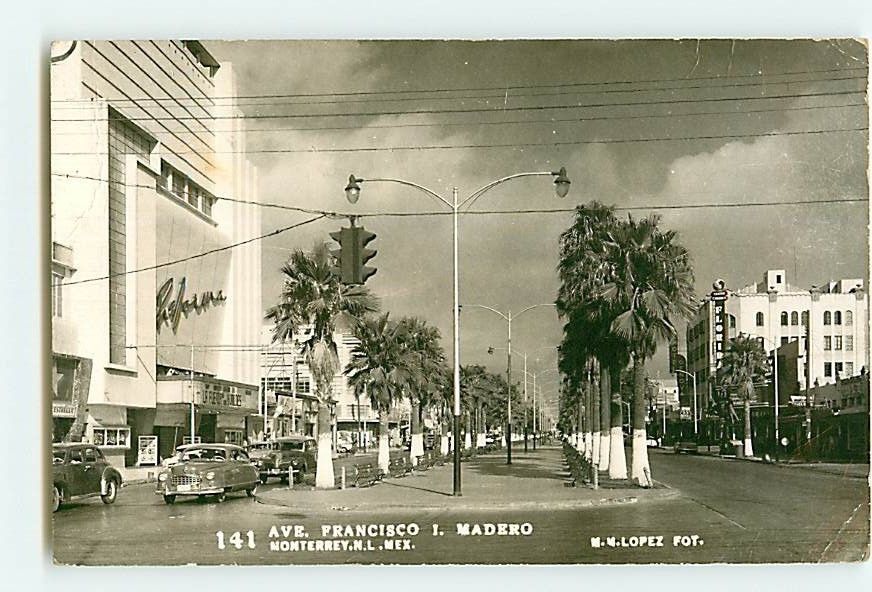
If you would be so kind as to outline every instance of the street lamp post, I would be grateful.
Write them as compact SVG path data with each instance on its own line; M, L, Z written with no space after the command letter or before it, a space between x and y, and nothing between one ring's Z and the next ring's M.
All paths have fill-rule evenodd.
M507 424L506 435L507 459L506 464L512 464L511 452L512 448L511 441L511 432L512 414L511 399L512 377L512 368L511 364L512 358L511 333L512 321L526 312L539 307L552 306L557 306L553 303L542 303L529 306L514 316L510 310L505 314L496 309L488 306L477 304L470 304L466 306L488 310L502 317L507 323Z
M693 415L694 435L698 434L698 411L697 404L698 406L697 391L697 384L695 374L682 370L675 368L676 372L684 374L691 377L693 386ZM665 432L664 437L665 439Z
M458 190L455 186L452 190L452 201L448 200L437 193L419 184L401 179L387 178L377 178L363 179L350 175L348 184L345 188L346 197L352 205L359 200L361 189L360 185L365 182L379 182L396 183L414 188L436 199L452 211L453 225L452 237L453 247L453 343L454 362L453 393L454 397L453 406L453 495L462 496L460 462L460 418L461 412L460 399L459 328L459 312L458 223L460 209L465 206L470 206L483 194L496 186L513 179L536 176L553 176L556 195L561 198L567 195L571 182L567 175L566 169L562 167L558 172L547 171L519 173L500 178L480 188L461 201L458 197Z

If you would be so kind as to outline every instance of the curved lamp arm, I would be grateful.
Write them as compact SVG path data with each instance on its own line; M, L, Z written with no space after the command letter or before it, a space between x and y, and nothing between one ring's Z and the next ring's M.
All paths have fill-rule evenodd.
M540 307L545 307L547 306L556 307L556 304L552 303L542 303L538 304L532 305L522 310L518 314L513 315L513 319L518 317L529 310L534 309Z
M466 206L468 210L479 197L494 187L510 180L523 177L538 176L555 176L559 174L554 172L546 171L540 172L530 172L518 173L507 176L494 181L478 189L462 201L458 206L460 208Z
M395 183L415 188L424 193L436 199L453 210L454 206L450 202L434 191L428 188L413 182L400 179L390 178L370 178L368 179L358 178L351 174L349 180L349 184L346 188L346 191L358 184L366 182L382 182Z
M485 309L490 311L498 315L508 322L509 317L498 310L494 308L485 305L475 304L466 304L464 305L460 305L462 309L462 307L472 307Z

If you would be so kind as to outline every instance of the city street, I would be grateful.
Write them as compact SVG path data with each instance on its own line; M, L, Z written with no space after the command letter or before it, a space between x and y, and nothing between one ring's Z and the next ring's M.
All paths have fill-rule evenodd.
M168 507L153 492L153 483L124 487L115 505L105 506L97 499L68 505L53 516L55 561L62 564L138 564L487 563L611 563L804 562L862 560L868 551L869 498L866 479L708 456L676 455L668 451L652 450L651 463L656 485L655 489L617 488L607 480L599 491L564 487L560 449L551 446L526 454L519 450L510 468L502 455L492 454L464 464L464 498L451 498L451 465L359 490L333 491L288 490L280 484L261 486L256 502L241 493L232 495L222 504L189 500ZM314 549L315 539L328 541L361 538L347 531L358 525L383 525L381 530L366 533L362 549L349 542L347 548ZM506 523L501 534L489 534L486 524ZM388 525L409 525L406 532L387 533ZM290 541L271 550L271 530L275 541ZM220 549L218 531L223 532L225 549ZM252 532L254 549L249 547L248 531ZM474 524L480 524L483 534L477 535ZM393 539L400 550L389 550Z

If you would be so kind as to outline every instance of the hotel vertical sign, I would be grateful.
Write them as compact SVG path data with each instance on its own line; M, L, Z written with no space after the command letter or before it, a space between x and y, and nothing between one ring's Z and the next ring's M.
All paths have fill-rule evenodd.
M713 290L710 295L710 299L713 307L713 315L714 329L713 333L714 345L714 356L716 370L722 367L726 341L727 337L727 331L725 305L727 298L727 293L724 280L718 279L713 284Z

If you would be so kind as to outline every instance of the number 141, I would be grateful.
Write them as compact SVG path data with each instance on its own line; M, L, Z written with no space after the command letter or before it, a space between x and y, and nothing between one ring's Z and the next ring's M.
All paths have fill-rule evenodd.
M233 532L225 541L225 535L224 531L216 531L217 543L218 550L225 550L228 544L240 551L245 545L250 549L256 549L254 534L251 529L243 534L238 531Z

